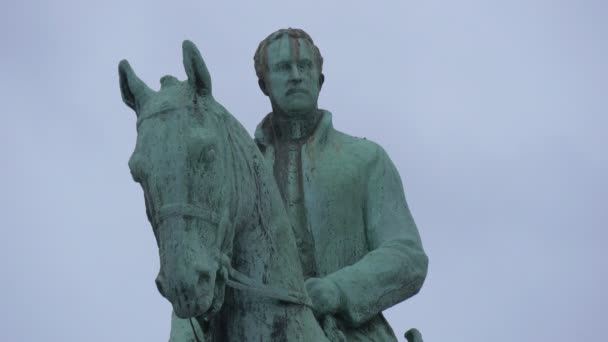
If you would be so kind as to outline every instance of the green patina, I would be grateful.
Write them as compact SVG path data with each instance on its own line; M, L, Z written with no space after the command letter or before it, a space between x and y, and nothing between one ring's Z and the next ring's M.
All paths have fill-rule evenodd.
M188 41L184 42L184 65L188 79L182 82L171 76L162 77L160 91L153 91L138 78L125 60L119 66L120 86L124 102L136 111L138 132L136 148L128 164L134 177L143 188L147 214L158 244L161 266L157 280L159 292L173 304L171 341L396 341L395 335L380 312L414 295L420 290L426 276L428 260L423 250L417 228L409 211L398 172L384 150L369 140L353 137L333 129L330 112L318 108L317 100L324 81L321 55L311 38L303 30L287 29L277 31L261 42L254 58L261 91L270 99L272 111L261 121L253 140L234 117L213 99L209 73L196 47ZM420 334L414 328L406 333L407 341L422 341Z

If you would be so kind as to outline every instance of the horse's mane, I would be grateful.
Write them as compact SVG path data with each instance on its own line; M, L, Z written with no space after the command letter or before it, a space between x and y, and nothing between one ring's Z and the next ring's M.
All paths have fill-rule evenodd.
M268 238L273 234L268 234L270 229L269 222L271 218L272 192L271 186L274 179L265 165L264 158L245 128L224 108L218 103L218 110L213 110L218 124L218 129L221 129L227 143L224 147L224 152L230 155L230 167L226 168L232 189L229 189L237 196L231 196L232 200L231 207L237 209L234 214L237 224L251 224L251 220L256 220L264 235Z

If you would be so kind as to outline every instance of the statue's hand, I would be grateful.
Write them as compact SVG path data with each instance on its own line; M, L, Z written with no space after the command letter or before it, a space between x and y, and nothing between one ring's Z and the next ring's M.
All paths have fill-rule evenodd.
M343 305L343 296L341 291L335 283L329 279L319 278L309 278L305 283L306 291L312 302L314 314L318 317L320 317L340 311Z

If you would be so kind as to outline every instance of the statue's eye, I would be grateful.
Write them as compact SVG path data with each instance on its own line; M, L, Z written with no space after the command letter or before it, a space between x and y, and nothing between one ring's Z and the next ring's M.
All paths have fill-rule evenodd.
M298 63L298 68L302 71L304 71L310 69L312 67L312 63L310 61L306 60L307 61L302 61Z
M286 62L283 62L276 64L273 69L276 71L280 71L282 72L291 70L290 69L290 64Z

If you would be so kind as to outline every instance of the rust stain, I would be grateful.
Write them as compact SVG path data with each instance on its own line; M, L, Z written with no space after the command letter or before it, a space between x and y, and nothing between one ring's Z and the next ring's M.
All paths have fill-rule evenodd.
M299 58L299 43L298 38L293 36L289 36L290 40L291 50L291 59L293 63L297 66L297 62Z

